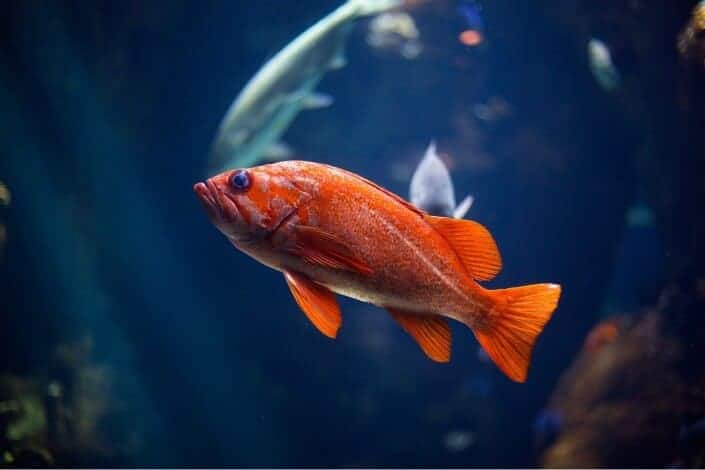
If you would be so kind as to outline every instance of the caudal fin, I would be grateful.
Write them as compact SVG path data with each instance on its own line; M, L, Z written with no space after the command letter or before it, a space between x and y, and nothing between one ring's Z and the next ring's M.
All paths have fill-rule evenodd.
M535 284L520 287L487 291L494 301L494 305L482 324L473 329L475 336L494 363L513 381L524 382L527 376L532 350L537 337L556 309L561 290L558 284Z

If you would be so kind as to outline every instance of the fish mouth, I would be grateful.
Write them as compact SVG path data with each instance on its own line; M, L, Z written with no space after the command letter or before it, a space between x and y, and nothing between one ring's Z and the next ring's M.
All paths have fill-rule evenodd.
M223 230L225 229L225 225L236 222L240 219L241 214L238 206L234 198L218 187L217 184L210 180L203 182L196 183L193 188L194 191L204 207L209 217L214 224Z
M222 212L217 197L217 191L213 184L207 181L205 182L199 182L194 185L193 189L208 215L211 220L218 221L222 219Z

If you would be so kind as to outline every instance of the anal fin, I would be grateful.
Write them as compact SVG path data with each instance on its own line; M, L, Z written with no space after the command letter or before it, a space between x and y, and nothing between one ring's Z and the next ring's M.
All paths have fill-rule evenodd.
M393 318L399 323L402 328L414 338L423 351L431 360L444 363L450 361L451 351L451 333L450 328L446 320L442 317L403 311L398 309L386 307L386 308Z
M292 294L298 305L308 318L321 333L330 338L335 338L342 322L341 312L335 294L325 287L317 284L305 276L295 272L285 271L284 276Z

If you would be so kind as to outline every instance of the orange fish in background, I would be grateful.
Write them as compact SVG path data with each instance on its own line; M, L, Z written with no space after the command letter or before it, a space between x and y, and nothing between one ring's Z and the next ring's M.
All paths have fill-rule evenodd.
M525 382L534 342L557 306L561 290L558 284L536 284L507 289L487 290L476 282L492 279L501 269L501 258L494 240L486 228L476 222L428 215L396 195L353 173L327 165L302 161L286 161L251 168L228 171L195 185L194 189L213 223L238 249L264 264L282 273L298 305L320 332L334 339L342 321L335 293L383 307L416 341L429 358L438 362L449 362L451 352L451 332L446 318L457 320L470 327L489 356L511 380Z

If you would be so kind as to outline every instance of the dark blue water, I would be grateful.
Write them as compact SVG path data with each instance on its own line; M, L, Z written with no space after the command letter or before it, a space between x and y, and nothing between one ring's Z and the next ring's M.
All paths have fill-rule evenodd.
M327 74L318 88L336 99L330 108L301 113L284 137L300 157L350 169L406 197L411 172L432 138L448 156L458 197L476 196L469 217L488 226L500 246L505 268L489 288L550 281L564 286L560 306L537 343L527 384L513 384L480 354L471 332L454 322L453 361L445 366L430 362L382 309L342 299L343 327L336 342L321 336L298 310L281 276L236 251L208 221L190 187L204 177L211 140L230 102L262 63L304 29L337 6L336 2L229 2L184 0L176 2L4 2L0 31L0 179L13 195L10 204L0 207L6 234L1 260L0 376L30 379L64 386L64 393L107 402L85 433L60 430L49 402L45 425L54 430L41 441L58 465L435 466L526 466L539 464L535 419L548 402L560 376L575 359L589 330L607 313L637 314L657 301L659 292L671 279L696 278L702 269L697 175L701 167L702 71L679 60L675 37L687 21L693 2L631 6L604 2L485 2L480 5L486 42L474 49L457 43L463 21L450 1L413 9L427 51L414 61L370 48L365 42L365 21L358 24L348 40L348 67ZM624 83L615 93L603 90L590 73L585 43L594 35L609 42ZM473 115L473 106L499 96L512 106L508 115L486 122ZM656 216L652 224L636 229L627 223L628 209L644 199ZM92 344L81 363L57 360L57 348L89 338ZM31 439L1 440L0 450L17 454ZM84 389L97 372L109 375L108 386ZM20 393L2 385L0 400Z

